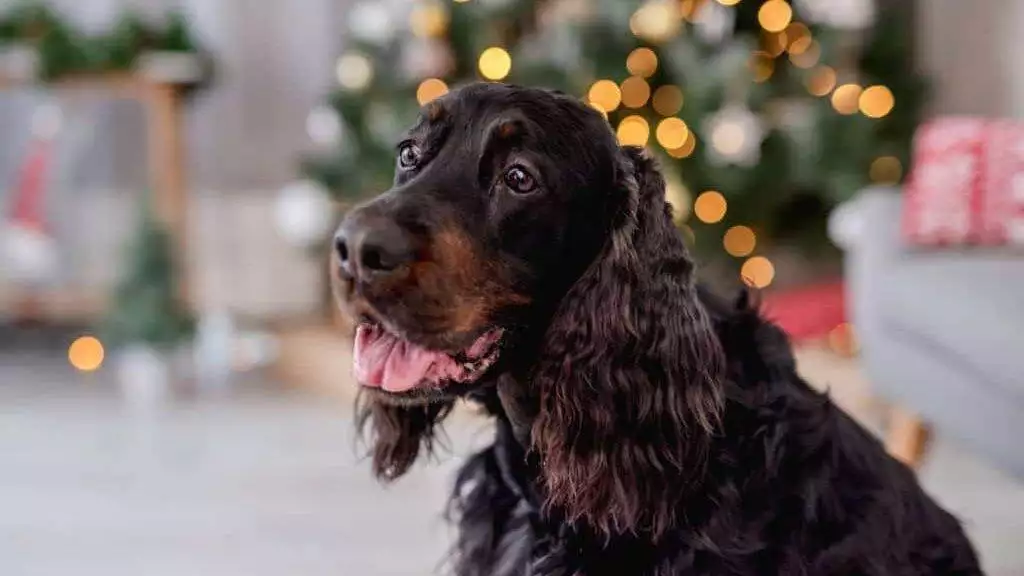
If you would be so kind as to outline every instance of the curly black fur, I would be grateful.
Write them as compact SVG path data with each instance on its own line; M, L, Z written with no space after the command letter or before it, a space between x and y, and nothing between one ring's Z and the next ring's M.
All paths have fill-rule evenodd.
M596 157L610 177L590 214L567 214L566 233L577 234L581 242L562 251L572 277L562 287L554 280L534 294L532 310L492 376L467 396L482 405L497 421L496 441L461 468L451 500L450 516L460 529L450 568L457 576L784 575L980 575L979 563L957 520L922 491L910 469L888 456L877 440L798 376L788 340L781 330L762 318L748 293L733 301L721 300L694 284L693 262L674 227L664 197L664 182L653 162L638 149L619 149L597 115L566 97L536 90L495 87L455 92L449 99L483 98L492 90L528 118L555 100L590 144L582 160L564 167L585 181ZM376 430L374 469L379 476L394 479L409 467L451 405L447 400L421 407L368 403L362 422ZM580 230L594 231L593 243Z

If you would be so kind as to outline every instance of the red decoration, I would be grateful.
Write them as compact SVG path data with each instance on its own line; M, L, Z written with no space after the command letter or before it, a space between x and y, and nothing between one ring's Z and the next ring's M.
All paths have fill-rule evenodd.
M45 179L51 152L51 142L47 140L35 140L31 144L29 153L20 171L18 185L14 193L13 203L9 215L9 225L18 226L41 232L47 231L43 209Z
M841 281L826 283L797 288L780 292L769 292L764 295L762 309L765 316L780 326L794 342L826 337L833 330L846 321L844 287Z
M977 118L951 117L936 120L922 126L916 134L913 167L905 192L902 219L902 229L905 242L921 246L966 245L996 246L1009 244L1024 245L1024 123L1005 120L992 120Z

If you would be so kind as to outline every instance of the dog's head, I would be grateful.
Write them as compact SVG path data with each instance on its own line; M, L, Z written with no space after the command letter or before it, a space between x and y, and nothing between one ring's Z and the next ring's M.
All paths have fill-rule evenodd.
M494 84L472 84L429 104L397 147L394 185L390 190L350 211L335 236L336 292L342 305L358 320L354 367L361 384L379 401L409 404L448 400L477 385L516 336L528 329L538 311L552 306L552 302L597 254L608 223L619 150L605 120L595 111L564 95Z
M705 452L706 440L717 416L722 355L693 287L693 265L671 220L662 178L643 150L620 147L605 118L575 98L548 91L495 84L471 84L426 105L419 121L397 147L393 189L350 211L335 236L335 293L342 306L358 319L354 370L368 398L364 415L375 431L374 462L377 475L393 479L407 470L455 398L500 380L513 382L500 401L526 414L529 441L543 460L548 503L605 530L663 529L674 521L673 503Z

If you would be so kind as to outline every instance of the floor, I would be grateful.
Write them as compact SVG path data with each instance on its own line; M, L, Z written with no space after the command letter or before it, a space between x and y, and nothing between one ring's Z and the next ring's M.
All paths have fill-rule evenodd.
M108 369L92 375L76 374L55 356L35 354L0 355L0 574L7 576L303 575L418 576L435 572L450 534L440 514L452 470L473 445L487 441L487 424L466 415L457 415L449 429L454 454L417 471L389 489L376 485L357 456L348 402L338 397L282 390L252 378L239 383L228 397L177 399L153 414L126 410ZM922 474L925 485L935 496L964 519L993 576L1024 576L1024 485L1010 480L940 436ZM802 355L801 363L846 404L872 418L876 406L848 382L856 380L855 366L813 349Z

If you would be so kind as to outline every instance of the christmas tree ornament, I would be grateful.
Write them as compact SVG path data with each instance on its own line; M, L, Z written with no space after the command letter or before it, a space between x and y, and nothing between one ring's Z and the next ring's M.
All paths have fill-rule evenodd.
M706 1L696 8L696 12L693 18L696 33L703 41L709 44L718 44L731 37L735 24L736 13L735 9L727 7L715 1Z
M306 121L306 131L312 142L319 146L341 146L344 134L344 127L342 119L335 109L325 104L316 107L310 111Z
M761 119L743 104L729 104L713 114L704 124L703 131L710 145L706 147L709 162L719 165L732 164L752 168L760 159L760 146L766 134Z
M274 218L278 232L291 245L300 248L308 248L324 242L335 220L334 209L327 190L317 183L309 180L302 180L288 185L283 188L275 201Z
M843 30L861 30L867 28L876 20L876 9L875 0L795 0L797 10L799 15L814 23L820 24Z
M403 76L409 81L418 81L426 78L447 76L454 67L455 63L454 58L448 46L444 43L435 39L412 37L403 44L401 54L401 67Z
M373 77L373 67L367 56L359 52L351 52L341 55L336 64L336 77L339 84L343 89L355 92L361 92L368 87Z
M449 15L445 6L439 2L432 1L418 3L410 14L409 27L415 36L422 38L435 38L443 36L447 29L449 21Z
M347 20L347 28L354 38L364 42L380 46L386 45L393 40L397 32L395 20L386 3L375 0L367 0L357 4L350 9Z

